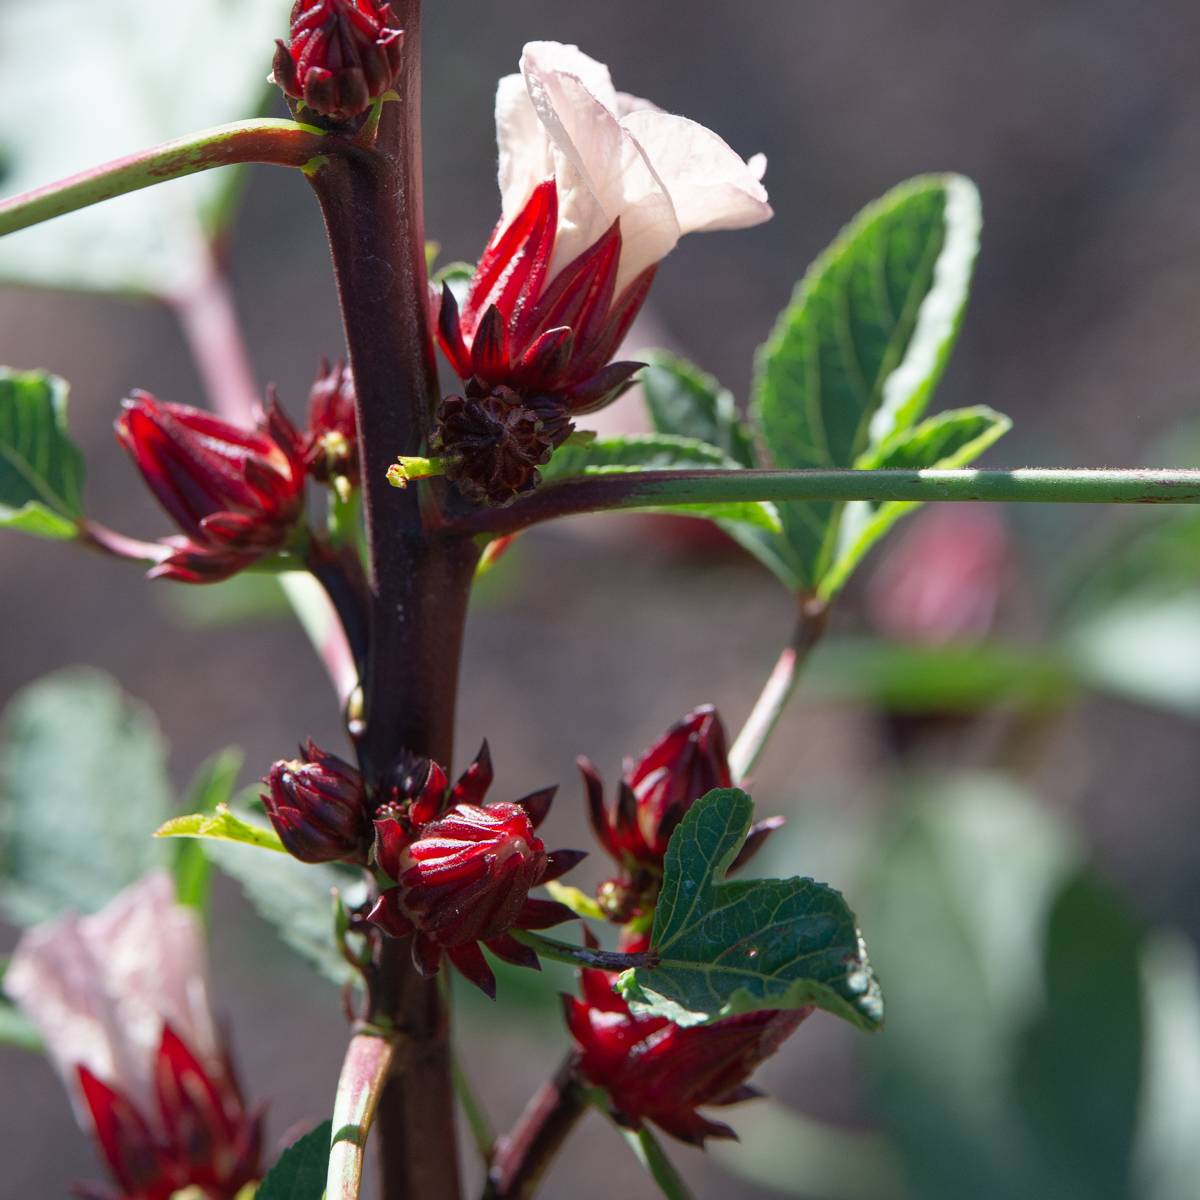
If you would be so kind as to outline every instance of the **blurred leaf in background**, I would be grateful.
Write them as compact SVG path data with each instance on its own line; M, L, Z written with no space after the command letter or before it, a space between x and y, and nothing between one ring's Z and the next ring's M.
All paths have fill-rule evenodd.
M88 913L101 907L119 891L152 869L168 864L169 849L148 835L172 813L172 792L166 768L166 750L157 724L149 712L129 700L111 678L94 670L79 668L57 673L22 690L11 700L0 721L0 902L8 918L21 925L52 919L70 907Z
M3 194L14 194L189 132L253 116L264 104L273 38L286 26L290 0L192 0L155 6L151 21L141 0L40 0L35 4L0 4L0 106L10 117L0 134ZM225 225L239 186L240 172L224 168L152 188L7 237L0 244L0 280L54 287L167 296L189 289L207 269L206 240ZM217 69L195 70L196 62L219 63ZM30 62L52 63L52 69L29 70ZM85 109L76 102L81 94L90 97Z

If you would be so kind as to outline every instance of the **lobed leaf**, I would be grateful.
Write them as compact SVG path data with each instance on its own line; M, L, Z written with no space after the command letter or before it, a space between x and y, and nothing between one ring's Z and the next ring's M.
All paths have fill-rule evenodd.
M647 408L657 432L699 440L716 448L743 467L754 468L757 462L750 431L740 419L732 393L711 376L682 358L663 351L648 354L648 363L639 378Z
M956 339L978 247L980 215L978 194L971 182L955 174L917 178L898 187L863 212L811 268L759 354L753 404L771 460L779 468L855 468L866 453L909 427L921 416ZM835 562L844 505L830 502L781 505L785 535L781 577L793 590L816 590Z
M1009 418L985 406L976 406L937 414L912 428L899 430L879 446L869 450L857 466L862 469L950 469L968 466L1012 428ZM900 519L921 507L920 501L891 501L876 505L865 502L851 502L843 511L836 559L821 579L818 591L823 598L832 597L841 589L870 550Z
M67 434L67 383L45 372L18 373L0 367L0 525L54 540L76 538L82 511L81 493L85 471L82 456Z
M622 975L617 985L634 1010L665 1016L682 1025L698 1024L731 1014L768 1008L787 1009L815 1005L869 1031L883 1023L882 997L852 913L839 893L810 879L724 882L725 874L744 842L752 821L753 805L748 795L736 789L720 789L710 792L693 806L671 838L664 864L664 877L650 941L659 958L656 967L635 969Z
M230 747L210 757L199 769L189 788L186 807L201 812L212 812L232 800L244 757L239 749ZM181 839L176 849L172 867L178 902L204 911L207 907L211 874L211 865L199 840Z

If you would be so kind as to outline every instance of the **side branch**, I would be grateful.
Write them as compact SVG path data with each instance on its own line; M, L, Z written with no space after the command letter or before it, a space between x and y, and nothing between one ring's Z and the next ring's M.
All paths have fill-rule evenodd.
M801 669L821 639L828 624L829 610L827 603L814 594L805 594L798 598L799 611L791 640L782 652L751 714L730 750L729 761L734 783L740 786L758 760L796 689Z
M554 518L597 512L720 502L893 501L960 501L1050 503L1200 503L1200 470L1033 468L1013 470L737 470L655 471L583 476L547 486L507 508L483 510L453 523L452 531L506 535Z
M0 202L0 237L86 207L154 185L221 166L256 162L300 168L336 148L339 141L311 127L284 120L263 119L235 123L195 133L124 157Z

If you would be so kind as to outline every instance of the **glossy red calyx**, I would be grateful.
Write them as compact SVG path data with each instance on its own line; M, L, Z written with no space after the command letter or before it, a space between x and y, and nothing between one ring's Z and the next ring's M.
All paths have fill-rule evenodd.
M315 863L343 860L365 864L370 843L370 824L362 779L356 768L334 755L325 752L310 739L302 750L302 759L276 762L264 780L270 789L262 798L267 814L289 853L304 862Z
M589 1083L606 1091L616 1118L633 1128L648 1120L678 1140L702 1146L707 1137L731 1138L736 1136L727 1125L709 1120L697 1111L702 1106L726 1106L759 1094L745 1084L759 1064L772 1055L812 1010L755 1012L726 1018L707 1026L681 1027L661 1017L637 1016L613 989L614 977L600 971L582 971L582 999L564 997L566 1022L579 1054L580 1070Z
M495 995L495 978L482 953L481 944L508 962L538 968L537 954L511 936L511 929L542 929L572 918L571 910L555 902L530 898L529 891L564 874L584 856L574 850L549 853L535 831L549 810L555 789L544 789L515 803L495 802L486 806L481 803L491 780L491 765L485 749L447 796L448 807L427 824L407 826L399 819L376 820L378 865L397 883L382 894L368 918L392 936L412 937L414 963L425 976L437 973L443 953L460 972L488 994Z
M555 396L571 416L594 411L615 400L629 385L641 362L610 362L644 302L657 268L648 268L618 295L615 290L622 245L619 223L552 279L547 278L557 233L558 201L556 182L549 180L536 187L524 209L509 224L498 227L478 264L461 308L448 286L442 290L438 337L446 357L464 383L473 379L483 393L502 386L526 396Z
M273 78L285 94L314 112L340 124L361 116L373 101L393 88L402 67L403 31L392 27L390 6L369 0L297 0L291 15L290 44L278 43L273 66Z
M151 491L184 535L162 540L168 552L149 575L194 583L224 580L265 556L284 550L302 516L305 475L304 442L273 396L252 430L241 428L204 411L159 401L145 392L136 392L126 402L115 426L118 439L130 454Z

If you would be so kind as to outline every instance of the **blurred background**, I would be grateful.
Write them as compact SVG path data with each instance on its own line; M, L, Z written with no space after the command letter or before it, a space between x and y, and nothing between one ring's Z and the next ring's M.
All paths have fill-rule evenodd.
M832 632L755 776L757 808L790 818L760 868L831 880L858 911L888 996L888 1030L870 1038L818 1013L760 1075L770 1099L729 1111L743 1146L669 1150L701 1198L795 1196L824 1200L1133 1196L1177 1200L1200 1195L1200 994L1192 951L1199 932L1200 519L1185 512L1037 508L912 518L870 562L837 607ZM985 403L1013 416L1016 428L987 459L997 465L1197 465L1200 289L1200 12L1187 1L842 4L641 0L587 5L511 0L502 5L429 4L426 20L426 222L444 261L476 258L496 218L493 88L533 37L575 42L611 67L618 86L710 125L743 154L765 151L775 221L751 232L689 239L662 268L638 340L684 353L746 400L754 352L807 265L862 206L902 179L936 169L968 174L984 196L984 242L963 334L932 408ZM527 535L481 588L472 610L459 715L460 755L490 739L500 798L560 782L548 843L587 845L575 756L586 752L610 779L685 710L711 700L736 732L790 632L792 599L754 562L692 522L624 517L564 524ZM175 796L215 749L242 747L246 785L305 736L339 748L339 718L321 668L271 588L181 589L65 545L0 538L0 699L27 706L33 681L78 663L103 671L156 716ZM179 0L150 22L132 2L99 17L86 0L0 0L0 195L14 192L153 141L253 113L287 3ZM72 383L71 429L88 457L88 511L119 529L155 537L164 524L110 432L120 398L135 386L184 404L205 399L172 311L146 294L183 286L190 225L162 212L191 204L185 183L151 214L130 197L0 246L0 364L54 370ZM277 940L230 879L217 879L211 927L215 985L252 1098L269 1101L271 1138L324 1116L343 1048L338 991ZM244 175L226 253L256 372L299 414L320 354L342 350L318 208L298 176L260 167ZM571 987L566 971L504 977L496 1006L463 994L460 1050L498 1125L507 1127L557 1059L556 992ZM97 1171L58 1082L38 1056L0 1045L0 1150L14 1195L56 1196ZM652 1195L652 1188L609 1127L591 1116L544 1187L546 1196ZM64 823L108 793L104 757L50 704L55 741L44 802ZM17 783L10 763L0 804L39 798L40 779ZM604 420L635 427L645 421L635 395ZM932 596L895 584L913 573L941 582ZM12 950L18 929L0 923L0 954ZM60 45L85 20L106 28Z

